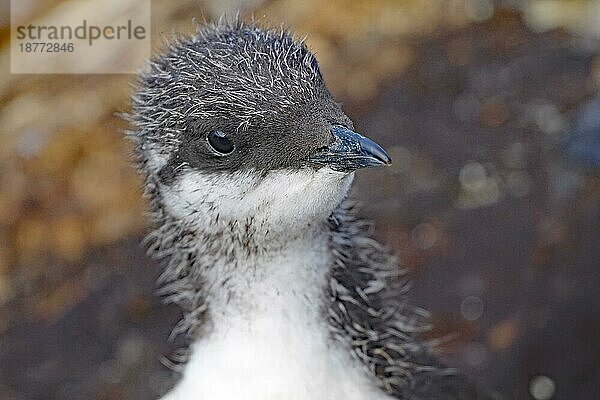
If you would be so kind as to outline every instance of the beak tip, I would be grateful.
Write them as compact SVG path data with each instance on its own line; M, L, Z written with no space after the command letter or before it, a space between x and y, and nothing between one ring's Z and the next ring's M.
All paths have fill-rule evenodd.
M381 165L388 166L392 164L391 158L384 149L377 144L369 140L364 147L364 150L372 157L378 161Z
M381 161L384 166L391 166L392 162L392 160L387 153L384 152L383 157L378 157Z

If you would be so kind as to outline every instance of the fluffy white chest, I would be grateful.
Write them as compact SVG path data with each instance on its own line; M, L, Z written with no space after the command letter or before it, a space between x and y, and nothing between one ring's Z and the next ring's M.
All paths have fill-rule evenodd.
M364 372L349 355L329 344L321 332L289 326L293 321L286 323L282 320L258 321L251 330L226 333L221 337L214 337L200 341L193 348L193 356L186 368L183 379L177 387L165 398L169 400L214 399L224 400L229 399L266 400L273 399L322 400L334 399L363 400L389 399L369 380Z
M295 400L345 399L350 400L382 400L391 398L378 389L360 364L341 343L330 340L323 298L329 260L324 259L320 250L291 244L285 252L251 266L239 266L237 273L227 279L226 288L209 300L211 324L207 333L193 345L191 358L185 368L182 380L164 399L169 400L227 400L231 399L260 400L278 399Z

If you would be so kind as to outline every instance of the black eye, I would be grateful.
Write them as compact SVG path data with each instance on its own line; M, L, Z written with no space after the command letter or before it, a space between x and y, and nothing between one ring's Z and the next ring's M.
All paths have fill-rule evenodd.
M211 131L208 135L207 139L210 145L214 150L223 155L231 153L234 149L233 143L222 131L214 130L216 131Z

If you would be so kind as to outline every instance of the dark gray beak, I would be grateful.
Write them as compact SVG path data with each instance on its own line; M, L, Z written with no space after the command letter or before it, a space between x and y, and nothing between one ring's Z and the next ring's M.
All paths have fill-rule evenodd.
M312 163L328 167L334 170L342 172L350 172L362 168L374 167L391 164L391 159L387 153L377 144L368 138L360 134L339 125L334 125L331 130L335 139L333 143L327 147L317 151L308 161Z

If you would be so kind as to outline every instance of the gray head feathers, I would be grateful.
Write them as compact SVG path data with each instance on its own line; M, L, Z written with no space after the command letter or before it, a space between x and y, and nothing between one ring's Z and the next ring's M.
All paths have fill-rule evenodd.
M178 169L188 165L203 170L234 170L249 169L266 170L300 167L305 159L317 149L326 145L332 140L330 130L331 124L352 125L330 94L325 85L315 57L302 42L295 41L289 33L283 30L264 30L254 26L237 22L232 24L210 26L202 29L193 37L181 39L170 44L165 52L151 62L147 71L141 74L139 88L133 97L133 112L130 119L137 128L135 134L144 153L150 151L163 158L166 165L160 176L167 181L173 178ZM202 141L206 134L213 130L223 131L235 144L236 150L227 160L214 156Z

